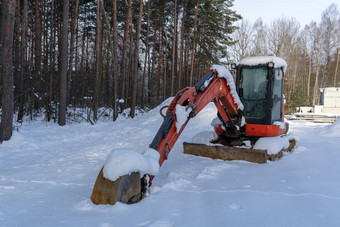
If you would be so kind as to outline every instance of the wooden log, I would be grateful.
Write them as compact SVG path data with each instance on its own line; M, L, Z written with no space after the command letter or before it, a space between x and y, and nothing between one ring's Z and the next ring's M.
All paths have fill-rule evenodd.
M215 145L209 146L211 145L200 144L188 143L184 142L183 145L185 154L190 154L198 156L208 157L213 159L232 160L242 160L261 164L267 162L267 150L251 149L239 148L223 146L219 145Z

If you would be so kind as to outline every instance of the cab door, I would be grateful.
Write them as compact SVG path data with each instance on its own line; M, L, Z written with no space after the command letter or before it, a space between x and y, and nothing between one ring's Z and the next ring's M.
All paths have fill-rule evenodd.
M240 68L237 80L238 90L239 95L242 102L244 106L243 115L246 119L246 123L255 124L270 124L271 113L268 111L270 104L268 100L268 90L270 86L269 81L268 68L267 66L259 67L250 67L244 66Z

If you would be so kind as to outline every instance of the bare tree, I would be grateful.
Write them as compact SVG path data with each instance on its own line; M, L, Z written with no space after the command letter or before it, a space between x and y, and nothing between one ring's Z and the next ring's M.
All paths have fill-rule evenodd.
M270 54L281 57L286 58L288 57L297 38L300 25L299 24L294 18L289 19L285 18L281 18L281 19L274 20L269 29L268 36Z
M336 86L338 70L339 66L340 56L339 56L340 54L339 49L340 49L338 46L336 53L336 64L334 72L334 75L333 86Z
M233 52L234 60L238 61L250 55L251 45L252 47L253 30L251 25L248 20L242 20L240 24L239 25L238 24L239 28L235 33L234 32L232 38L237 41L236 42L232 47Z
M315 63L315 78L314 83L313 94L312 105L315 105L317 102L318 93L319 83L319 77L321 65L322 51L322 36L321 29L315 24L317 23L312 23L311 25L313 37L313 48Z
M339 17L340 19L339 13L335 4L331 4L322 14L322 19L320 25L322 36L323 59L325 59L325 68L322 79L321 84L322 87L327 86L331 86L334 78L335 77L331 78L332 73L330 72L331 60L332 56L334 56L339 44L338 41L340 35L339 28Z
M268 51L267 42L267 26L265 25L264 24L261 18L257 19L259 20L256 20L253 26L253 43L254 45L251 51L251 55L267 55Z

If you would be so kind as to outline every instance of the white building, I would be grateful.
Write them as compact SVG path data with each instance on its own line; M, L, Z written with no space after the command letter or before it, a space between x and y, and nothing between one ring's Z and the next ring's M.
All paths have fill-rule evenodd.
M320 91L321 94L320 99L320 104L322 107L321 112L324 113L336 114L340 114L340 87L330 87L326 88L321 88ZM315 111L316 113L316 108Z

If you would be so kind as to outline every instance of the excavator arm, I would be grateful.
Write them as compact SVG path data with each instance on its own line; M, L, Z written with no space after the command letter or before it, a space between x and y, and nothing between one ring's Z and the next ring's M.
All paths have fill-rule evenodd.
M241 111L243 107L236 92L234 81L230 73L225 67L219 66L213 66L204 77L193 87L187 87L178 92L168 107L163 122L149 147L157 151L160 155L159 162L160 167L167 158L170 152L190 119L194 117L208 104L213 101L217 108L219 117L224 126L230 130L238 133L240 129L242 116ZM154 176L145 175L141 177L139 172L135 172L125 175L114 181L111 181L103 176L103 167L98 176L92 193L91 200L96 204L114 204L118 201L124 203L134 203L140 201L145 195L147 187L151 185L152 180Z
M166 115L160 128L149 147L158 151L160 155L159 163L160 167L166 159L167 160L169 153L187 124L191 118L195 117L205 106L212 101L214 102L223 123L230 125L235 130L239 129L239 120L241 116L238 105L234 100L234 98L225 78L219 76L217 70L210 70L203 79L197 83L194 87L188 87L178 92L169 106L166 112ZM185 107L188 114L187 118L183 124L178 122L179 114L183 114L183 112L177 111L177 108L181 108ZM238 119L233 121L234 118Z

